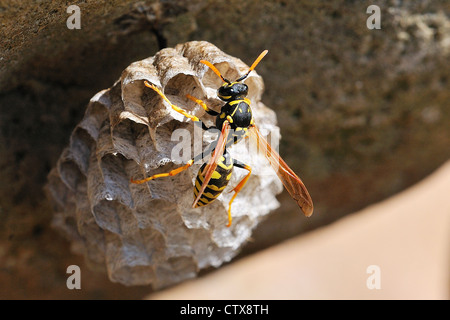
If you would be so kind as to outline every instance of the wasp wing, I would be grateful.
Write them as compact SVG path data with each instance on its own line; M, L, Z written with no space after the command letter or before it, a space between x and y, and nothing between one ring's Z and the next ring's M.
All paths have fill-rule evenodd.
M228 121L225 121L223 124L222 129L213 153L205 168L203 173L204 179L201 187L196 198L193 203L192 207L195 208L204 191L208 185L213 173L216 169L219 160L223 154L225 149L229 132L231 127Z
M279 155L270 145L262 135L256 126L252 126L249 131L250 135L256 142L259 151L263 153L268 160L281 181L291 196L297 203L307 217L311 216L313 212L313 203L308 191L302 181L290 168Z

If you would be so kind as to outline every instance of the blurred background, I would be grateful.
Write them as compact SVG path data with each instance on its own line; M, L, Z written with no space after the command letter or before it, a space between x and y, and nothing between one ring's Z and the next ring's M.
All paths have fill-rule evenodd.
M270 53L257 68L265 83L264 103L276 112L282 136L280 153L307 185L315 204L315 214L309 219L302 218L286 191L278 197L282 206L256 229L252 238L236 261L221 269L204 271L198 282L190 282L150 297L190 297L189 290L208 285L203 280L226 274L215 281L214 292L228 283L219 279L236 279L247 266L263 265L268 267L255 282L234 286L229 297L258 298L255 283L263 283L268 292L285 292L273 298L449 298L450 224L450 201L444 191L450 178L447 162L450 155L450 63L450 3L446 1L312 1L221 1L73 1L80 9L81 29L68 29L66 22L71 15L65 2L55 1L38 2L28 0L15 4L1 3L0 8L0 196L0 298L21 299L46 298L120 299L149 297L150 287L126 287L110 282L104 272L90 270L81 257L70 253L70 243L51 228L52 211L43 189L49 172L68 143L71 131L81 119L90 98L100 90L110 87L130 63L153 55L162 48L193 40L205 40L249 64L265 48ZM74 263L82 269L82 290L68 290L66 268ZM366 267L377 264L381 269L382 290L368 290ZM298 279L311 294L303 295L301 290L291 292L284 284L282 274L289 279ZM274 255L291 268L283 269L266 258ZM372 29L367 26L378 21L380 29ZM381 11L368 11L369 5L376 5ZM327 285L313 279L324 278Z

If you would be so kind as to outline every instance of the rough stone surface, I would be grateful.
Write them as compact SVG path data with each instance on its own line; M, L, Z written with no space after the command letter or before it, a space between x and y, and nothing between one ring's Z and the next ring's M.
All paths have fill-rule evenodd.
M165 41L169 47L192 40L206 40L228 53L248 63L263 49L269 49L269 54L257 68L265 82L264 103L276 112L282 135L280 151L284 158L306 183L316 206L313 218L306 220L299 217L298 210L285 193L280 197L281 207L258 228L248 251L256 250L308 229L322 225L407 187L432 171L449 157L449 33L450 2L444 0L434 1L423 0L411 2L384 0L376 3L381 9L381 30L368 30L366 26L368 4L361 1L168 1L155 6L155 2L110 1L106 3L78 1L70 2L81 7L82 30L66 29L66 3L28 1L0 3L0 177L0 252L2 297L138 297L146 288L127 289L111 283L105 276L89 271L80 257L70 253L68 244L50 226L52 211L43 193L48 173L69 141L70 132L82 119L86 104L95 93L111 85L127 65L156 53ZM75 263L82 267L84 288L81 292L70 291L65 287L66 267Z

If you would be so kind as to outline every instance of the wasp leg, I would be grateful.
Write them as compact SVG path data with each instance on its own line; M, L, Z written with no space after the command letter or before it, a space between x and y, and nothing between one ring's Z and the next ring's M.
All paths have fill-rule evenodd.
M251 174L251 167L237 160L233 159L233 162L234 166L244 169L248 170L248 173L231 192L234 191L235 193L231 199L229 203L228 214L228 222L227 227L230 227L232 223L231 208L232 203L236 197L237 195L244 186L248 180Z
M183 166L173 170L167 173L163 173L157 174L154 175L141 180L138 180L130 179L130 182L136 184L141 184L157 178L172 176L176 175L187 169L195 163L197 163L202 160L207 156L214 150L216 143L212 142L202 153L200 153L192 159L187 162L186 165Z
M141 184L149 181L154 179L171 176L174 176L187 169L194 163L194 159L191 159L183 166L173 170L167 173L164 173L156 174L141 180L137 180L131 179L130 182L136 184Z
M191 100L195 102L201 106L207 113L213 116L215 116L219 115L219 112L217 112L211 109L207 106L205 102L192 96L189 94L187 94L186 97Z
M154 85L146 81L144 81L145 86L146 86L152 89L156 92L167 102L171 105L172 109L180 113L186 117L194 121L195 122L200 122L203 130L208 130L216 127L210 127L208 128L198 117L188 114L186 111L171 103L169 99Z
M186 117L194 121L199 121L201 120L197 117L193 115L187 113L186 111L171 103L169 99L165 96L163 92L162 92L154 85L146 81L144 81L145 86L146 86L152 89L156 92L168 103L169 103L173 110L174 110L180 113Z

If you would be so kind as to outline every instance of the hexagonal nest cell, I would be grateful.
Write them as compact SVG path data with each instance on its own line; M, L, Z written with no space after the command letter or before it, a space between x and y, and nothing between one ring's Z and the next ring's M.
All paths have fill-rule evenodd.
M224 53L212 44L205 42L189 42L175 47L163 49L152 57L133 63L124 70L119 80L110 88L97 93L90 101L84 117L71 134L69 145L62 153L56 167L50 172L46 189L55 211L53 225L71 241L73 250L84 255L90 266L106 270L111 281L129 285L151 284L156 288L164 287L195 276L200 269L211 266L218 267L234 257L260 221L278 205L275 195L282 191L282 186L275 174L266 174L270 167L265 159L252 162L252 175L234 202L232 207L233 225L226 228L228 203L232 195L229 191L248 174L244 169L235 169L229 184L217 200L208 206L192 209L193 187L200 163L175 176L156 179L143 184L131 184L130 178L141 179L156 173L167 172L180 166L182 162L172 156L172 150L179 142L173 138L173 131L182 128L194 136L195 127L191 120L176 112L153 91L143 84L147 81L162 89L171 102L200 118L209 126L214 123L214 117L206 114L202 107L185 97L189 94L205 101L210 108L218 111L224 103L217 98L216 91L222 80L199 60L207 60L216 66L225 77L234 79L248 70L248 66L238 59ZM264 81L254 70L246 80L255 121L262 131L269 131L275 137L270 140L278 144L279 134L275 114L261 102ZM249 156L244 140L229 149L233 157L245 162ZM213 140L214 136L205 134L201 146L204 150Z

